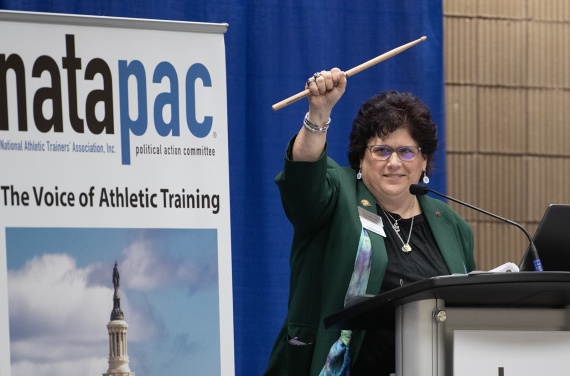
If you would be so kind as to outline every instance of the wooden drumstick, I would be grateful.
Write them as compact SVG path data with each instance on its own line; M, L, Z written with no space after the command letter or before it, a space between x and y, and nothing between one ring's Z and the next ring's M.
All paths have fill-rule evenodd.
M424 36L418 39L398 47L378 56L347 71L345 71L345 76L348 77L352 76L368 68L392 57L412 47L421 42L425 41L428 37ZM287 106L299 100L308 96L310 92L309 89L305 89L305 90L296 94L273 105L272 108L275 111Z

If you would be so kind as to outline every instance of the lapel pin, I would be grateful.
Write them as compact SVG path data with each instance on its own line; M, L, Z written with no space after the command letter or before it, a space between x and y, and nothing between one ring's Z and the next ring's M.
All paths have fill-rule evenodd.
M438 211L435 213L437 217L440 217L441 213Z
M362 205L366 207L368 207L372 206L368 200L364 199L361 202Z

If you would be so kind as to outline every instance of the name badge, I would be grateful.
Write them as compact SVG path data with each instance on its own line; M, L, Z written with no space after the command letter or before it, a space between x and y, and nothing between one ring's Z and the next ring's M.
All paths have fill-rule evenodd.
M361 207L358 207L359 216L363 227L366 229L384 237L386 236L383 226L383 222L381 217Z

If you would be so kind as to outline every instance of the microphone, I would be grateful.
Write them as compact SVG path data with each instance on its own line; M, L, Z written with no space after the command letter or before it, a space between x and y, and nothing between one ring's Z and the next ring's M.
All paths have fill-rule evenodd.
M411 194L418 196L425 195L430 192L462 205L470 208L492 217L500 220L510 224L518 228L524 232L529 241L530 251L533 258L533 262L534 270L539 272L543 271L542 263L539 257L537 249L530 235L526 229L519 224L515 222L479 208L459 200L443 194L418 184L411 184L409 190Z

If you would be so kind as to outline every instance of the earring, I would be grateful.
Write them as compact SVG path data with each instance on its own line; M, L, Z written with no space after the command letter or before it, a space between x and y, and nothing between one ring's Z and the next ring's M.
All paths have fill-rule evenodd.
M357 180L361 180L362 176L361 169L361 167L359 167L359 170L356 176Z
M422 173L423 177L422 180L424 184L428 184L430 180L425 171L425 169Z

